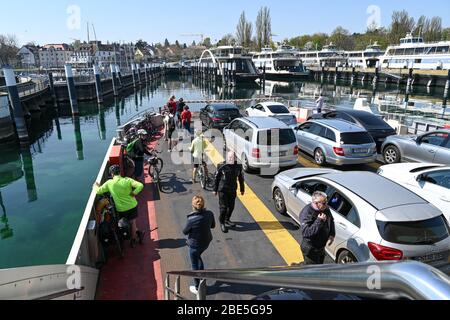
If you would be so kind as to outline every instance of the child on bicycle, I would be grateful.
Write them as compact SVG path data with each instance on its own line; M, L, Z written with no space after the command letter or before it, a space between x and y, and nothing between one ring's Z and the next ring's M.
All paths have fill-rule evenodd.
M204 152L207 147L207 142L205 139L201 130L197 130L195 134L196 138L193 141L191 145L190 149L189 149L193 156L193 160L194 166L192 177L192 183L196 183L196 179L198 170L201 164L203 166L206 177L208 177L208 171L206 162L204 160Z

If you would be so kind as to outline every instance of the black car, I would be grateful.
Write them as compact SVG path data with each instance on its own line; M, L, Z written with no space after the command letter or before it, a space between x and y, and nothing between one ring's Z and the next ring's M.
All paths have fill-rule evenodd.
M366 129L373 138L376 143L378 153L381 153L381 147L387 137L397 134L395 130L391 127L383 120L379 117L375 115L365 111L355 110L337 110L322 114L315 114L307 120L316 119L339 119L347 121Z
M203 125L210 129L222 129L233 121L234 119L242 117L238 108L237 105L230 103L213 103L208 105L200 110L200 120L202 121Z

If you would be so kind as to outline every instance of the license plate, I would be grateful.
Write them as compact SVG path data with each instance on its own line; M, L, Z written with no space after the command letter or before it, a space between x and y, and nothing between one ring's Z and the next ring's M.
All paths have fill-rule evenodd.
M386 141L386 138L379 138L378 140L379 142L383 142Z
M280 151L280 157L283 157L287 155L287 152L286 151L282 151L281 153Z
M432 254L419 257L412 258L414 259L412 260L418 261L423 263L427 263L435 261L443 260L444 259L444 255L443 253L440 253L436 254Z
M368 149L353 149L353 153L368 153Z

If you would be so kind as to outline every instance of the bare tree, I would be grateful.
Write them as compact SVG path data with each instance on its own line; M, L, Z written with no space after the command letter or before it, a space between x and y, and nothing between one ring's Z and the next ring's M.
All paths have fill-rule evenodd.
M242 12L241 16L240 17L239 22L237 27L236 38L238 44L245 47L249 47L251 45L251 41L253 28L251 23L247 21L245 16L245 12Z
M394 11L392 16L392 20L390 30L390 34L389 38L392 43L399 43L400 39L410 32L414 32L415 22L414 17L410 17L407 11L403 10L404 11Z
M349 31L340 26L338 26L333 32L331 35L330 39L338 48L346 50L353 50L355 45L355 43L353 39L350 35Z
M8 64L13 64L16 60L17 54L19 49L18 48L18 41L16 36L11 34L7 35L0 35L0 63L1 65Z
M428 32L423 36L425 36L427 41L437 41L441 40L442 34L442 18L440 17L433 17L431 20Z
M272 32L270 9L266 7L262 7L258 13L256 24L256 37L258 48L260 49L264 46L269 46L271 42Z

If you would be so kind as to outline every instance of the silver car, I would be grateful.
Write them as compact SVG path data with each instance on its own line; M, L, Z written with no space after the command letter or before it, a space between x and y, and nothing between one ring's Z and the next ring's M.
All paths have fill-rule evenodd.
M450 239L449 234L449 227L442 212L426 201L407 189L389 180L374 173L366 172L342 172L329 169L321 169L301 168L283 172L276 176L272 188L272 192L276 210L281 214L287 214L300 224L300 214L304 207L311 203L312 194L316 191L323 191L329 196L329 207L335 220L336 238L332 246L327 246L326 250L330 257L338 263L347 263L390 260L401 260L408 259L427 263L445 272L449 272Z
M327 163L336 165L361 164L375 162L377 158L377 149L376 144L371 135L364 129L349 122L342 120L312 120L306 122L295 129L296 135L300 150L314 156L315 162L321 166Z
M419 162L434 163L450 165L450 129L445 129L427 133L417 136L389 136L382 146L382 152L384 159L387 164L392 164L402 162Z

